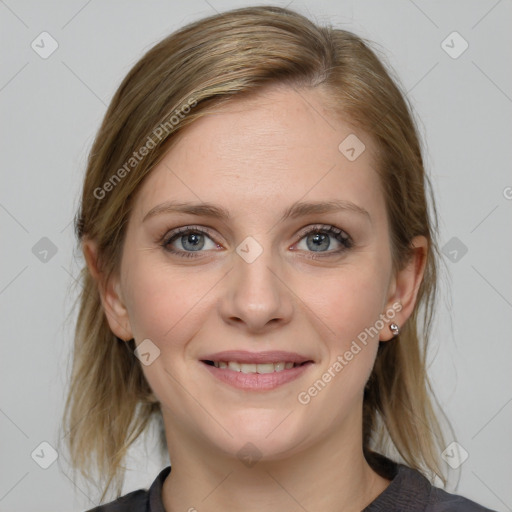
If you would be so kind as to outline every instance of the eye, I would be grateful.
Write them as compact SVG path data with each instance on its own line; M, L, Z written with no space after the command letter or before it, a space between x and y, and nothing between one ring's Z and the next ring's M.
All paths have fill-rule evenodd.
M298 249L318 253L327 253L326 256L341 253L353 247L353 241L347 233L340 229L333 226L320 226L308 227L306 231L301 233L302 237L298 245ZM328 251L331 247L338 245L337 249ZM304 245L301 247L299 246L304 239Z
M173 254L184 257L195 257L195 253L200 252L204 249L216 249L218 246L211 238L206 230L196 227L187 226L178 229L166 235L161 244L165 250ZM175 249L176 245L178 246L178 250Z
M297 245L298 249L312 253L324 253L326 254L310 255L311 258L325 257L339 254L353 247L353 242L350 236L342 230L334 226L316 225L305 229L299 235L301 238ZM194 226L186 226L177 229L165 234L160 243L164 250L177 256L193 258L198 256L203 250L216 249L220 247L212 238L208 230ZM335 245L339 245L337 249L329 250ZM300 245L305 243L305 247Z

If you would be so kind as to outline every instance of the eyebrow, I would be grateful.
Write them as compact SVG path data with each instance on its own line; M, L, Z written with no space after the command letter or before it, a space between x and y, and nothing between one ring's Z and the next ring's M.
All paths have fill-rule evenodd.
M343 200L331 200L333 201L315 202L296 202L285 210L279 222L281 222L289 218L296 218L313 214L334 213L334 212L345 211L356 213L367 218L371 224L373 222L368 211L352 202ZM222 207L209 203L192 203L173 201L167 201L156 206L146 213L142 222L157 215L167 213L181 213L214 218L225 221L231 218L229 211Z

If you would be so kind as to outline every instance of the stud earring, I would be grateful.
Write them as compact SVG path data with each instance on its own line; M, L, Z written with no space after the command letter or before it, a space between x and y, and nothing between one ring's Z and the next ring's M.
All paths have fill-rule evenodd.
M400 333L400 329L398 325L395 323L391 323L389 327L394 336L396 336Z

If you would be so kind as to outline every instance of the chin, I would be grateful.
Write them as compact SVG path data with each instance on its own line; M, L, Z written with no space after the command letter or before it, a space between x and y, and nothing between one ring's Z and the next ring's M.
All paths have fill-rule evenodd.
M252 409L237 415L233 422L224 422L223 425L232 436L224 435L218 439L209 439L214 444L227 455L239 459L243 462L246 458L250 460L273 461L286 458L301 450L311 431L305 424L302 435L299 426L294 424L292 417L295 415L288 410L272 410L265 414L262 410Z

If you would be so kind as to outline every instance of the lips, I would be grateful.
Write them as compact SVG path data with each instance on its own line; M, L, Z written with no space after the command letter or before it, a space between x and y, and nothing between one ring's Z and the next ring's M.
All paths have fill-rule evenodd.
M246 390L259 391L270 390L296 379L306 371L314 362L311 358L296 353L280 351L254 352L241 351L225 351L205 356L201 361L209 372L218 379L237 388Z
M222 361L227 362L232 361L241 364L264 364L284 362L288 363L290 362L299 365L312 360L310 357L291 352L281 351L251 352L245 351L224 351L207 355L201 358L202 361L220 362Z
M281 361L274 363L270 362L266 363L242 363L235 361L207 361L202 362L221 369L228 368L231 370L244 373L260 373L258 374L278 372L298 366L306 363L297 363Z

